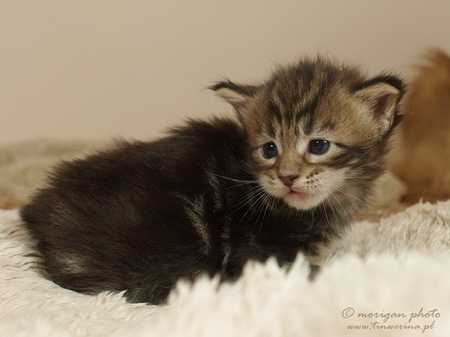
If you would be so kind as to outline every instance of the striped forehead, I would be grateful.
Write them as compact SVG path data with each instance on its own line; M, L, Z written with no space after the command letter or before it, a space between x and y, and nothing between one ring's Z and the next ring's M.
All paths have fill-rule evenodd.
M268 113L265 123L265 132L272 137L286 135L292 135L296 137L303 135L310 135L313 131L318 132L334 128L334 124L329 115L320 111L320 96L318 95L308 101L304 100L301 102L291 102L291 104L278 104L274 101L269 102Z
M261 130L268 136L274 139L278 139L288 143L293 143L297 141L301 137L309 135L312 131L312 123L311 119L306 116L298 116L292 119L277 113L271 113L270 118L266 118L263 125L261 126Z
M286 135L286 137L297 137L334 129L337 121L332 111L338 111L337 106L346 95L342 96L342 93L347 91L348 79L346 78L349 72L324 65L312 67L305 65L300 67L281 70L268 82L264 93L266 112L263 117L262 121L265 126L265 131L272 137Z

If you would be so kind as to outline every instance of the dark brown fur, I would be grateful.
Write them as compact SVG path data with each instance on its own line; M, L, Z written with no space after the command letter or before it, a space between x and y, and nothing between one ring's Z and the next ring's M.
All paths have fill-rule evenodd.
M368 81L355 69L318 59L301 61L291 67L281 68L266 82L259 86L240 86L230 82L219 83L212 88L236 108L240 122L226 119L215 119L211 121L191 121L159 140L152 142L122 142L115 148L77 161L62 163L51 176L48 187L39 191L21 213L29 229L38 240L51 278L60 285L81 292L120 291L125 289L128 300L162 304L179 278L194 280L201 274L220 275L223 280L233 280L241 274L244 264L249 260L264 261L271 256L276 257L280 264L291 264L299 252L306 254L314 265L320 253L319 249L341 232L351 219L365 204L374 181L383 171L383 161L388 137L397 120L397 104L402 92L402 83L394 77L378 77ZM316 154L317 150L311 146L317 143L331 146L324 154ZM278 146L275 156L267 158L267 143Z

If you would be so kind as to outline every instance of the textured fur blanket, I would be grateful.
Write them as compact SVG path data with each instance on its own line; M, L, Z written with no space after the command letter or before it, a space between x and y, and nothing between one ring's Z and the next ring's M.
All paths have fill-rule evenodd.
M436 204L417 204L404 210L396 201L402 186L393 176L388 176L381 183L378 197L365 219L354 223L347 236L335 244L333 252L314 281L309 281L307 263L302 255L289 270L279 268L272 259L264 265L254 264L248 265L242 278L233 284L218 285L217 279L200 278L194 285L180 283L170 297L169 304L161 307L126 303L120 293L104 293L97 296L82 295L60 287L47 279L39 256L32 241L20 220L17 209L0 210L0 336L128 336L132 337L159 336L201 337L209 336L450 336L450 201ZM18 207L26 201L33 189L41 184L46 170L57 160L83 154L104 144L50 142L42 140L0 147L0 207L7 208Z

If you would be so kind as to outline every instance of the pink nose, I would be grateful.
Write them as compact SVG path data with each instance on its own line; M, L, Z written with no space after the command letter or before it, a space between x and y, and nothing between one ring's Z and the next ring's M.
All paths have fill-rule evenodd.
M285 186L290 187L292 186L296 178L297 180L298 176L299 175L290 175L288 176L281 176L279 177L282 181Z

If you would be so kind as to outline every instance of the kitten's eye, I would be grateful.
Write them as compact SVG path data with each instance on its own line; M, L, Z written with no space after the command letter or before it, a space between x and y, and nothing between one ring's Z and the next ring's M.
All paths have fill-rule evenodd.
M320 155L325 154L328 150L330 146L330 142L325 140L312 140L309 144L309 152L313 154Z
M277 156L278 154L278 150L276 144L272 142L267 142L269 143L264 144L262 149L263 153L263 156L267 159L269 159Z

